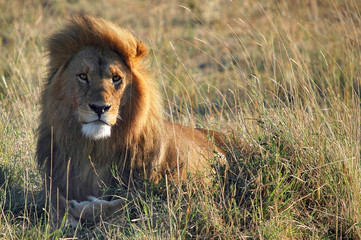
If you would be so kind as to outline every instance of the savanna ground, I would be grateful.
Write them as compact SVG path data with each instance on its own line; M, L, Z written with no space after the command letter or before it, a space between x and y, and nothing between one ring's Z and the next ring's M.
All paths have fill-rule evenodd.
M177 0L137 1L56 0L10 1L0 0L0 230L0 239L92 238L101 239L217 238L231 239L361 239L361 167L360 163L361 119L360 101L361 85L361 4L358 0L233 1ZM151 186L143 190L128 192L125 207L119 213L117 219L86 228L51 230L46 214L47 204L41 198L43 186L34 157L39 111L39 97L46 72L46 55L42 41L55 30L64 17L80 12L103 17L130 29L151 48L152 69L163 98L165 118L194 127L203 127L226 132L232 136L229 146L232 156L229 169L214 165L217 172L209 189L202 190L190 184L181 189L164 186ZM244 155L238 145L239 139L245 139L262 153L252 156Z

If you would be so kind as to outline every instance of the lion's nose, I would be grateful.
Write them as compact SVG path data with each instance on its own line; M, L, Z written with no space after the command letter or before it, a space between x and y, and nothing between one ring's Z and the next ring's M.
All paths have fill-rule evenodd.
M97 112L98 117L100 118L102 114L106 112L110 109L111 105L103 105L89 104L90 109L92 109L96 114Z

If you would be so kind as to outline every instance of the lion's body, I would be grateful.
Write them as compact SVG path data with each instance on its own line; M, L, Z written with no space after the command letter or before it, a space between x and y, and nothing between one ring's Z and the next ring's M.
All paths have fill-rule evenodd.
M89 196L101 196L103 189L112 185L114 179L111 171L116 166L123 182L126 183L129 179L131 169L133 172L132 177L136 177L143 178L157 182L167 171L177 180L184 180L188 172L195 174L202 173L206 173L209 161L213 156L212 151L207 151L214 148L213 144L209 141L204 133L190 128L175 124L164 122L164 124L170 131L159 132L159 134L152 144L154 148L144 149L148 146L136 145L126 148L112 144L113 138L104 139L95 141L83 138L80 129L72 129L72 134L69 136L63 136L57 137L54 133L52 138L51 130L46 134L40 136L38 143L38 149L37 153L40 165L44 166L46 176L52 179L52 188L59 188L60 193L69 199L74 199L80 201L84 200ZM70 120L66 123L72 124ZM83 141L78 141L79 137Z
M222 152L219 148L214 146L207 136L207 132L175 124L162 120L160 97L143 59L147 54L147 48L129 32L101 19L83 16L72 19L63 29L51 36L48 42L49 60L49 77L42 96L42 111L37 150L37 160L45 174L47 187L54 207L62 218L67 208L67 200L85 201L89 196L101 197L104 188L115 185L114 168L124 184L133 178L147 179L155 182L167 173L176 179L185 180L187 172L208 174L210 170L208 160L212 158L215 150Z

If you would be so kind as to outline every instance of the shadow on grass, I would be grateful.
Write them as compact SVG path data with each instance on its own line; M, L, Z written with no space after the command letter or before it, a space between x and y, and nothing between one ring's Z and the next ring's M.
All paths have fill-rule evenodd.
M44 190L39 190L29 189L29 183L25 183L21 180L17 178L13 171L4 165L0 165L0 206L5 216L8 216L8 220L11 222L21 221L25 221L30 224L37 224L40 218L41 220L44 213L44 207L45 203L43 199Z

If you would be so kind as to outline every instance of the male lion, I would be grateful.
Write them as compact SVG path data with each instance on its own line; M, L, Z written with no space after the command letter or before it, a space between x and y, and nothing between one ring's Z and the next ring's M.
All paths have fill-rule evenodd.
M220 140L220 134L202 129L194 129L162 120L162 113L159 95L144 59L148 52L144 44L136 39L132 33L100 18L85 16L75 16L65 26L51 36L47 42L47 50L49 54L49 73L42 97L42 106L41 123L39 127L39 137L36 151L38 163L45 173L47 193L51 200L54 220L58 225L67 212L69 221L86 220L92 221L100 211L106 216L114 212L120 205L120 200L100 200L104 193L104 187L115 186L116 182L111 171L116 168L124 183L128 184L131 179L145 179L155 182L165 175L177 181L185 181L188 172L193 176L206 175L210 173L209 159L214 157L215 151L224 156L225 151L211 143L211 138Z

